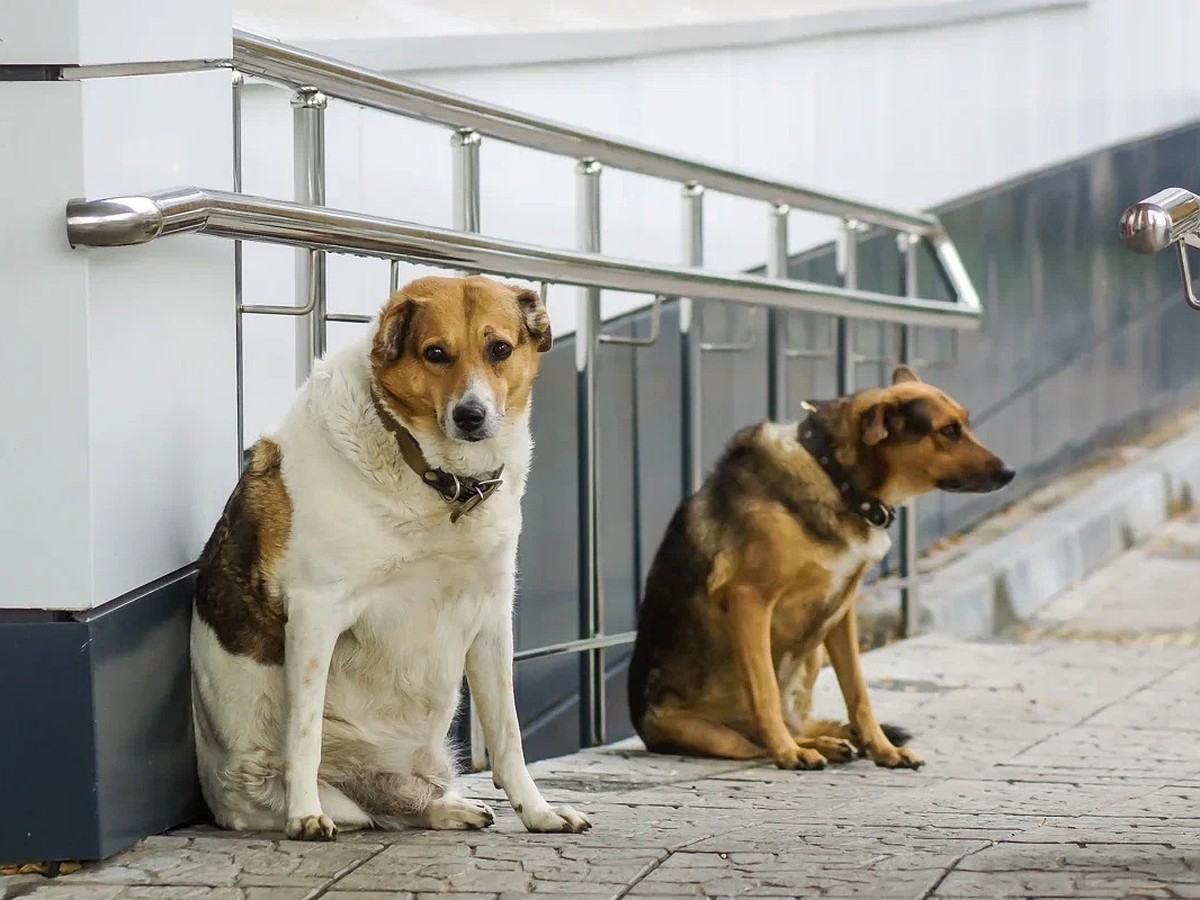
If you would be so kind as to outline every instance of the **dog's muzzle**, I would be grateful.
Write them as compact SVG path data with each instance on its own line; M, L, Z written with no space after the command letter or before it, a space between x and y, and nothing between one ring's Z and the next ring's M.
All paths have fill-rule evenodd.
M975 479L941 479L936 486L941 490L957 493L985 493L1001 489L1012 481L1016 473L1014 469L1002 464L989 476Z

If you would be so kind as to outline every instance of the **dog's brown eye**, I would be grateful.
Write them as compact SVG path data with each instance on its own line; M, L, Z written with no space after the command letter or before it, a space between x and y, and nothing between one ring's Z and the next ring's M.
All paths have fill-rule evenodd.
M511 345L503 341L495 341L489 347L489 353L492 360L496 362L507 360L511 355L513 349Z
M961 439L962 435L962 426L958 423L951 423L940 430L941 434L950 441L957 441Z
M442 347L433 345L426 348L423 352L424 359L435 364L444 364L449 361L449 357L446 351Z

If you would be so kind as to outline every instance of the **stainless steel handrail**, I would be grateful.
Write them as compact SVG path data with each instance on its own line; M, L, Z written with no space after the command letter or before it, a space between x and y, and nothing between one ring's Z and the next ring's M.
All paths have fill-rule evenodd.
M1165 189L1127 208L1120 218L1120 233L1122 241L1130 249L1141 254L1152 254L1174 246L1186 301L1192 309L1200 310L1200 300L1193 286L1187 249L1188 245L1200 247L1200 196L1185 189L1173 187Z
M577 286L728 302L915 325L971 329L979 326L979 311L952 302L900 297L863 290L743 274L720 274L696 268L632 261L579 251L550 248L335 209L229 192L186 187L144 195L95 200L73 199L67 205L67 233L71 246L110 247L145 243L172 234L196 232L240 240L253 240L331 252L390 259L397 258L433 265Z
M919 235L929 243L943 275L959 304L977 308L980 300L955 248L935 215L899 210L848 197L821 192L682 157L584 129L489 104L419 84L407 82L235 28L233 63L241 72L293 87L313 86L329 96L384 111L460 129L468 129L485 136L576 159L592 159L604 166L681 183L697 183L709 190L842 218Z
M424 85L398 80L380 73L241 30L234 29L234 65L239 71L295 87L313 85L328 95L376 109L420 119L457 129L468 128L486 136L572 158L595 158L606 166L679 182L696 181L713 190L836 216L846 216L892 229L930 234L941 230L935 215L905 212L729 170L697 160L691 160L584 129L478 101Z

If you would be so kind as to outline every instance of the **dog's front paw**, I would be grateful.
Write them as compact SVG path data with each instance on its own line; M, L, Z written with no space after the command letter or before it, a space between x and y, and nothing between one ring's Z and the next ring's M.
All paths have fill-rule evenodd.
M812 739L814 749L818 751L829 763L843 763L851 761L859 754L856 746L848 740L833 737L823 736Z
M583 833L592 827L587 816L569 807L551 807L547 805L531 812L525 809L519 813L522 822L528 831L548 833Z
M323 814L289 818L286 827L286 834L291 839L311 841L336 841L337 829L332 819Z
M458 797L444 797L432 802L427 809L425 815L427 827L438 830L479 830L490 826L494 823L495 817L490 807L480 801Z
M798 769L805 770L824 769L828 761L822 753L814 749L798 747L785 749L773 757L777 766L782 769Z
M898 748L889 744L881 747L876 746L869 749L869 755L878 766L889 768L899 768L918 769L925 764L921 756L909 748L905 747Z

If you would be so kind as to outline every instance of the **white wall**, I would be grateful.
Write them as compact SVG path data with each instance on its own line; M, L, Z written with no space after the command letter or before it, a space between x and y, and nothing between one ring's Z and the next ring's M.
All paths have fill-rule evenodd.
M4 321L0 376L0 609L86 609L131 591L194 560L220 511L236 473L232 248L223 242L195 238L114 250L72 251L67 244L64 214L68 199L128 194L185 182L231 188L230 73L213 70L66 81L0 81L0 310ZM230 6L213 0L176 0L168 6L137 0L22 1L0 5L0 63L45 65L128 63L230 55Z
M478 65L480 33L502 27L469 4L438 3L442 18L407 0L352 3L343 34L323 1L283 9L265 0L237 0L238 24L400 72L404 78L771 177L900 207L923 208L1115 142L1158 131L1200 116L1200 83L1183 77L1191 52L1187 37L1200 31L1200 4L1192 0L1095 0L1065 3L937 2L825 2L638 4L649 27L692 27L701 10L712 27L680 52L630 55L629 36L610 23L585 19L572 30L569 14L536 28L532 15L507 22L503 45L519 65ZM329 204L438 225L450 225L449 141L446 130L332 102L328 118ZM542 244L573 244L573 162L485 140L482 153L483 232ZM615 255L676 262L680 253L679 186L609 171L603 185L604 247ZM286 92L262 84L247 91L246 191L291 196L290 112ZM248 434L270 427L293 390L291 322L256 320L248 324ZM740 269L764 262L766 225L763 205L710 194L706 201L706 258L715 268ZM338 258L330 266L331 309L371 313L387 292L385 264ZM291 254L278 249L251 248L247 258L247 302L277 302L292 297ZM794 213L791 243L796 250L831 238L835 222ZM551 291L551 312L559 334L573 330L573 290ZM410 71L404 66L423 41L434 46L425 59L473 61L456 69ZM572 40L584 59L574 62L519 62L556 54L544 44ZM783 24L801 34L805 8L821 21L808 38L776 42ZM723 12L739 46L711 47ZM606 314L628 309L641 299L606 295ZM754 17L763 27L757 44L745 37ZM351 331L349 326L333 326L333 344ZM598 4L557 3L575 13ZM524 0L515 7L545 9L547 3Z

